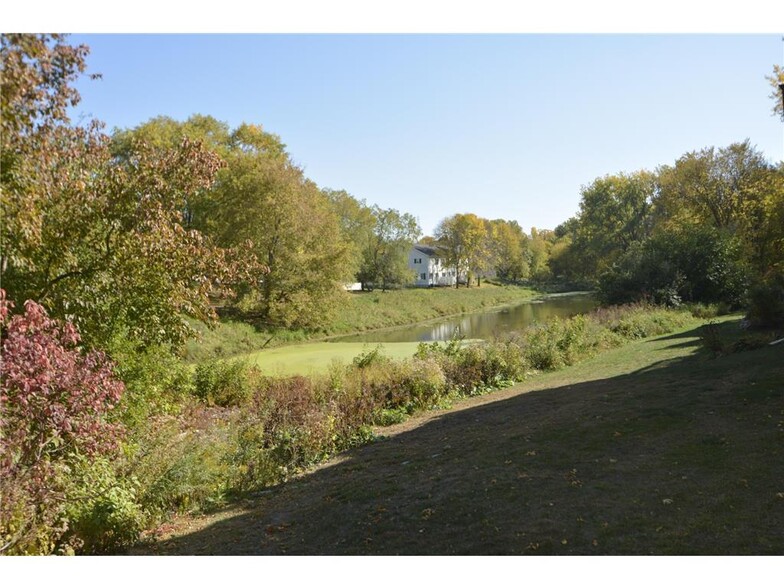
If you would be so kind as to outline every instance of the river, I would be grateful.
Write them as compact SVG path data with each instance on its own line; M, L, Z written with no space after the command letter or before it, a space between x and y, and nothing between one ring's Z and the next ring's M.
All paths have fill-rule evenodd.
M590 293L580 292L570 293L549 295L512 306L430 321L415 325L335 338L333 342L362 342L375 343L446 341L456 335L468 339L490 339L497 335L510 331L520 330L534 323L543 323L554 317L563 318L591 311L599 305Z

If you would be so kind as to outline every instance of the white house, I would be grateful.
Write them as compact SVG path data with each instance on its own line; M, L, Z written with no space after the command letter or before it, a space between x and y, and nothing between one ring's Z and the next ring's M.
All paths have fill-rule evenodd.
M430 246L415 244L409 254L408 267L416 274L415 285L420 286L454 286L456 281L456 273L454 267L448 267L445 263L443 253L440 253L438 249Z

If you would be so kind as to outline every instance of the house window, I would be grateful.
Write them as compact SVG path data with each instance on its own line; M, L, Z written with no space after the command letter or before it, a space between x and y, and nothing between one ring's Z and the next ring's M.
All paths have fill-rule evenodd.
M426 274L424 273L423 272L420 276L422 280L425 280L426 278Z

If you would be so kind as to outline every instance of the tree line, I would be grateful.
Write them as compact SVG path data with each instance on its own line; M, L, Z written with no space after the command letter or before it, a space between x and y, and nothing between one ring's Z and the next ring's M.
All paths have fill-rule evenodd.
M191 334L183 315L209 321L220 306L269 327L316 329L327 324L344 295L345 282L385 287L411 282L406 256L415 241L439 247L445 259L470 285L490 276L509 281L556 279L596 286L607 302L618 302L643 296L662 302L702 300L740 304L750 287L782 272L782 167L770 164L748 141L691 152L656 170L607 175L582 188L579 213L552 231L533 228L528 235L515 220L484 219L467 212L443 218L432 236L424 237L414 215L369 204L342 190L320 189L292 160L281 138L254 124L242 124L234 129L210 116L195 115L181 122L162 115L131 129L117 129L106 135L100 122L72 125L66 112L80 100L72 84L86 70L87 47L72 47L58 36L3 35L2 168L2 279L9 299L39 301L55 316L75 321L87 340L103 346L119 336L144 343L180 344Z
M743 307L756 292L767 289L771 304L779 304L784 266L784 167L771 163L748 140L720 148L710 147L686 153L670 165L662 165L653 172L621 173L598 178L582 189L579 213L555 229L559 246L552 251L549 265L555 276L594 283L605 303L618 303L645 298L660 303L675 305L685 302L722 303L733 308Z
M159 445L149 440L193 409L192 374L176 355L194 330L188 318L211 322L220 308L273 328L319 329L346 295L342 284L354 280L384 287L408 282L407 253L415 241L437 246L448 263L477 285L490 275L503 280L567 280L594 285L607 303L645 298L670 305L696 301L750 307L754 321L784 323L784 168L770 164L747 142L695 151L655 170L601 177L582 189L579 213L552 231L531 229L528 235L515 220L484 219L467 212L447 217L425 238L412 214L370 205L344 191L319 188L292 160L280 138L251 123L232 128L210 116L196 115L183 122L160 116L134 128L106 133L100 121L73 124L67 112L80 101L73 83L86 72L87 46L71 46L62 35L2 34L0 44L2 70L0 112L0 336L3 364L0 378L0 553L44 553L102 549L134 540L140 530L140 504L153 505L157 482L148 481L143 497L126 473L147 460L176 475L177 454L170 455L165 435ZM271 443L252 423L241 433L242 443ZM280 401L285 414L295 405ZM173 494L164 505L180 504ZM206 374L225 369L217 363Z

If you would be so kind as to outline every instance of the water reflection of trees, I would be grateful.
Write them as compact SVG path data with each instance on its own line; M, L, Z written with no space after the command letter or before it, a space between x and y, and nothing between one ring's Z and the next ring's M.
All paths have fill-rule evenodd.
M421 328L414 340L427 341L447 341L454 337L485 339L511 331L519 330L533 324L546 322L556 317L563 318L579 313L592 310L596 305L593 300L586 298L576 298L574 299L556 299L492 311L474 314Z
M433 323L337 339L339 341L394 342L417 341L447 341L455 336L470 339L488 339L503 333L522 329L534 323L544 323L555 317L567 317L578 313L587 312L596 307L596 303L589 297L574 296L527 303L517 306L477 313Z

